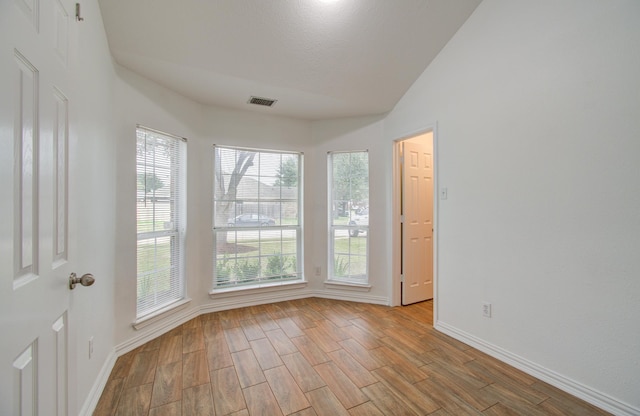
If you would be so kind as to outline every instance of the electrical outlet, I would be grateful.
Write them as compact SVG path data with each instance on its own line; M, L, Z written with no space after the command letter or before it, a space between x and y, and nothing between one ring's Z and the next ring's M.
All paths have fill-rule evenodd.
M490 303L486 303L486 302L482 304L482 312L484 317L486 317L491 318L492 314L492 304Z
M321 275L321 268L320 266L316 266L315 269L315 276L318 277Z
M91 359L94 352L94 338L92 337L90 337L88 341L88 345L89 347L88 351L89 355L89 359Z

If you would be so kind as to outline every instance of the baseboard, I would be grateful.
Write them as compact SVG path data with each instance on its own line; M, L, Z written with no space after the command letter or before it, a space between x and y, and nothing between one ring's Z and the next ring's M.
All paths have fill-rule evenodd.
M83 405L78 414L81 416L91 416L93 413L96 407L104 389L117 359L116 351L114 349L108 356L97 377Z
M321 290L313 290L313 296L321 298L367 303L389 306L390 302L388 298L380 296L374 296L352 291Z
M489 343L475 336L442 322L436 322L434 328L439 331L475 348L491 356L568 393L615 415L624 416L640 416L640 410L580 383L539 365L502 348Z

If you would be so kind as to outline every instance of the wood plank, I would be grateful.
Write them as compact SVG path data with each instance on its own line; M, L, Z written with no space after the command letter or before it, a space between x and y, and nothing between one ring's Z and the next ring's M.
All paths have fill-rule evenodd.
M298 351L297 347L293 344L289 338L282 329L278 327L277 329L265 332L272 345L279 355L285 355L293 353Z
M220 320L215 320L210 319L203 321L203 328L202 328L205 344L208 344L214 342L221 337L224 337L223 333L223 329Z
M267 337L259 324L256 319L250 318L252 319L247 319L240 322L242 328L246 337L248 341L260 339Z
M410 383L393 369L390 367L383 367L372 372L390 389L399 397L403 398L406 403L415 411L419 414L423 412L432 412L440 408L438 404L430 398L427 397L412 384Z
M451 373L443 372L436 369L429 374L430 382L434 383L436 382L444 389L452 391L466 403L478 410L482 411L496 404L499 400L497 396L489 391L477 388L463 378L455 376ZM428 367L432 367L431 363Z
M250 341L251 348L262 369L265 370L283 365L283 363L280 357L267 338L263 338L256 340Z
M391 367L409 382L414 383L425 379L429 376L418 367L403 356L399 354L387 347L383 346L371 351L376 357L379 362Z
M210 382L209 377L209 372L207 363L206 352L204 351L197 351L183 355L183 388L188 388Z
M225 329L224 334L227 341L229 351L232 353L244 350L251 348L250 347L248 340L247 340L243 330L241 327L234 327L236 328Z
M153 382L155 375L158 357L158 350L153 350L149 351L141 351L137 353L131 365L131 370L125 385L125 389L129 389L136 386L145 385Z
M343 321L346 323L341 326L339 326L332 321L327 319L325 319L316 322L317 326L324 329L327 333L333 340L337 342L352 338L347 329L354 326L347 321Z
M169 403L159 407L151 408L149 412L149 416L182 416L182 412L181 401L177 401L175 402Z
M275 330L280 328L276 322L265 312L255 315L255 318L258 323L263 331L266 331L264 332Z
M173 336L164 338L160 346L158 360L158 365L164 365L182 360L183 348L183 338L180 334L179 336Z
M323 379L327 385L343 405L347 409L366 402L368 399L360 390L339 368L333 361L315 366L314 368Z
M238 377L233 367L224 368L222 369L211 371L211 387L215 411L217 415L224 415L239 411L246 408L246 405Z
M252 416L272 416L283 415L277 401L267 383L262 383L243 389L243 391L247 405L247 409Z
M302 410L298 412L293 413L290 415L288 416L317 416L317 414L313 408L314 407L309 407L307 408Z
M152 391L152 383L141 385L130 388L124 390L121 396L116 414L116 416L147 416L149 411ZM157 354L157 350L155 350L156 356Z
M291 340L301 353L306 359L310 364L315 365L330 361L328 357L309 337L305 336L299 336L301 337L292 338Z
M362 390L366 395L384 415L405 416L415 416L419 414L414 411L398 396L390 389L381 382L365 387Z
M211 342L206 345L206 352L209 369L211 371L231 366L234 365L225 339L223 338L217 338Z
M183 354L189 353L195 351L204 350L205 346L203 332L201 327L197 328L183 329Z
M314 410L318 416L349 416L348 412L329 388L327 386L307 392L306 395Z
M183 390L182 409L182 416L215 416L213 401L210 384L204 384L197 386Z
M352 325L343 329L354 339L366 349L373 349L378 347L381 345L378 341L376 337L359 327L355 325Z
M376 356L354 339L349 339L339 343L340 346L347 351L365 368L370 371L383 366L384 365L377 360Z
M336 341L333 340L325 329L319 326L303 330L308 338L318 347L324 352L328 352L337 350L341 348Z
M351 416L384 416L384 414L370 401L367 402L348 410Z
M467 403L454 393L456 392L445 388L436 380L430 378L414 384L416 388L432 399L446 411L451 414L456 415L461 415L476 416L481 415L481 412Z
M284 365L279 367L273 368L264 372L265 377L283 413L287 415L309 407L310 405L304 393L300 388L285 366Z
M126 378L129 374L131 367L135 357L140 350L141 349L136 349L121 356L117 359L113 369L110 375L110 378Z
M275 320L278 325L285 333L289 338L292 338L304 335L304 333L301 328L297 326L295 322L289 317L279 319Z
M102 393L95 410L93 414L95 416L110 416L116 413L117 407L125 382L125 378L109 378Z
M236 352L231 354L238 376L241 385L243 389L266 381L261 368L251 349Z
M341 349L336 351L328 353L329 356L336 365L344 372L355 385L359 388L378 382L378 379L374 376L356 360L346 351Z
M323 380L311 365L304 357L300 352L280 357L285 364L290 373L304 393L325 386L325 382Z
M183 399L182 398L182 362L174 362L169 364L160 366L157 367L155 378L153 385L151 404L151 408L157 407Z

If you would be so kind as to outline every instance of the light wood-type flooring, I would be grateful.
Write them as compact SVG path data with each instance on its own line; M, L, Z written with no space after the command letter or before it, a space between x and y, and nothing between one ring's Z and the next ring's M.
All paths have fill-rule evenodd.
M397 308L314 298L230 310L203 315L188 322L118 359L93 415L199 415L300 415L361 416L394 415L602 415L607 413L434 330L432 326L432 302L426 302Z

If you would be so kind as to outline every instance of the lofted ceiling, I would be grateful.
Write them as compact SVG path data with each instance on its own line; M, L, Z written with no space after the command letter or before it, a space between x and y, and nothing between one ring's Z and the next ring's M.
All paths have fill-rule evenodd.
M391 109L470 15L482 0L179 0L99 0L111 53L119 64L202 104L264 112L270 114L313 120L384 113ZM247 104L251 95L278 100L271 108Z

